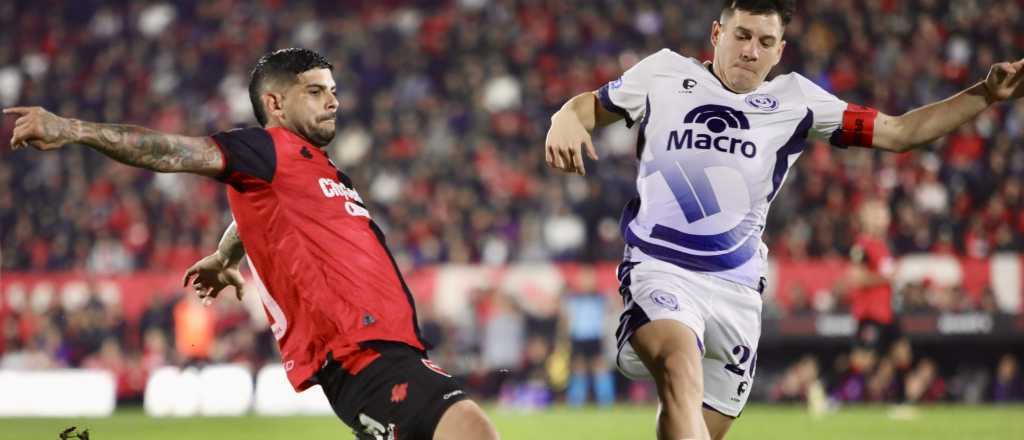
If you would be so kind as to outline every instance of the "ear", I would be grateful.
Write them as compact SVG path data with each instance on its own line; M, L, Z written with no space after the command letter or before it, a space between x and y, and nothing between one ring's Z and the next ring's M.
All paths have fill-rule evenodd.
M711 33L711 43L713 47L717 47L719 41L721 36L722 30L722 24L716 19L713 23Z
M259 96L264 107L268 123L276 119L281 121L284 117L283 103L284 95L268 91Z

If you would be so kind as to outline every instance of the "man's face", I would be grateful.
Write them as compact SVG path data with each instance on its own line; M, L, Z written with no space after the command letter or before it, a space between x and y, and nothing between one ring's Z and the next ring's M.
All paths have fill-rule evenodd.
M754 14L741 10L735 10L722 22L714 22L712 32L712 43L714 47L714 59L715 71L721 76L721 80L732 90L739 93L747 93L758 87L765 79L772 68L780 61L786 43L782 40L783 28L781 17L777 14Z
M338 101L335 95L336 87L330 70L325 68L318 68L309 70L297 75L297 81L286 89L281 103L283 112L282 122L290 129L301 135L318 147L324 147L333 140L336 130L336 113L338 106Z

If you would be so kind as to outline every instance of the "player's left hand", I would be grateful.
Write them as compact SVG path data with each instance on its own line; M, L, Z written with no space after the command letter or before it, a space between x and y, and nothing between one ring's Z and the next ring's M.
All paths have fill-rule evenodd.
M3 109L3 115L16 115L15 127L10 144L13 151L27 146L31 146L40 150L49 150L58 148L72 141L72 120L58 116L40 107L13 107Z
M985 86L988 91L990 99L997 101L1011 100L1021 98L1024 94L1024 58L1015 62L1004 62L993 65L985 81Z
M216 252L203 258L188 268L183 278L183 286L188 286L191 280L192 287L206 306L210 304L226 286L235 286L237 300L241 300L243 296L244 280L237 265L232 266L226 264L220 253Z

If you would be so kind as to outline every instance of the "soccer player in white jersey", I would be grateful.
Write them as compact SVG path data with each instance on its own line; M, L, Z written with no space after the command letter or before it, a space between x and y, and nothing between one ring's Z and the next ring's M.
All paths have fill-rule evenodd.
M557 170L584 175L583 149L591 159L598 159L589 132L624 118L629 126L639 123L637 194L624 210L621 228L627 246L619 274L625 306L618 331L618 368L630 378L653 377L661 403L656 431L660 439L721 439L744 407L753 382L760 329L761 293L767 250L761 239L769 208L793 163L804 150L807 138L823 139L841 148L855 146L902 152L924 145L956 129L998 101L1017 99L1024 93L1024 60L993 65L986 79L948 99L896 116L846 103L794 72L765 81L770 70L779 62L786 44L782 35L793 10L790 0L727 0L710 33L715 58L709 64L666 49L650 55L600 90L573 97L553 116L545 147L546 162Z

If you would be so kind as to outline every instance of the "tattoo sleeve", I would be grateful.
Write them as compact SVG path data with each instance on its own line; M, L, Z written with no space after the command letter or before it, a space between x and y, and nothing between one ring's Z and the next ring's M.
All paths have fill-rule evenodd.
M245 250L237 231L237 224L234 221L225 231L219 243L217 251L226 262L227 266L237 265L245 255Z
M71 126L74 142L85 144L119 162L159 172L187 172L211 176L217 175L223 168L223 158L219 149L213 141L206 137L195 137L163 133L138 126L115 124L102 124L75 120Z

